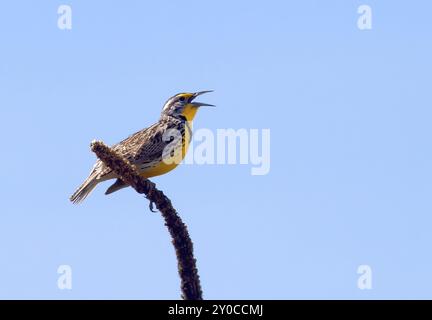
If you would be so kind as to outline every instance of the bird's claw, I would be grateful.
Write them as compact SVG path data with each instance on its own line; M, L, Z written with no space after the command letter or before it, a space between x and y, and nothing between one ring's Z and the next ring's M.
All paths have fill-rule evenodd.
M149 210L154 213L158 212L156 211L158 210L154 210L154 205L155 203L153 201L149 200L150 201L149 204Z
M150 183L149 191L147 195L146 196L146 197L149 201L149 207L150 211L154 213L158 211L156 210L154 210L154 206L155 202L150 199L151 197L152 192L154 191L155 185L152 183Z

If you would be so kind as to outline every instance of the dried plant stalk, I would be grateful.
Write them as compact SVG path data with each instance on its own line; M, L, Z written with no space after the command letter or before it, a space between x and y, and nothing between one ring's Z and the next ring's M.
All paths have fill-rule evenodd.
M95 141L91 143L91 150L126 183L135 189L139 194L145 194L150 203L150 208L154 204L161 214L165 221L165 223L172 238L172 242L174 246L178 262L178 270L181 281L182 298L186 300L202 300L202 292L196 262L193 253L193 244L190 238L187 228L176 211L173 207L171 202L163 192L157 189L154 183L147 179L140 176L133 166L126 160L100 141Z

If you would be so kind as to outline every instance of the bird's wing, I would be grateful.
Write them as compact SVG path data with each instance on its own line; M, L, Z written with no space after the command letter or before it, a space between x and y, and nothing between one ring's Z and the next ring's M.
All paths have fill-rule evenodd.
M182 125L177 138L169 139L171 134L164 136L164 133L169 133L169 129L179 129L179 123L172 121L159 121L159 122L151 126L132 135L114 146L113 147L114 150L119 153L133 164L140 165L148 163L153 163L161 161L168 144L171 144L174 139L180 143L181 143L182 133Z
M112 146L112 149L129 161L133 164L137 165L143 168L150 166L161 161L168 144L172 143L173 140L166 139L163 134L171 129L177 130L180 126L180 134L183 133L184 127L179 125L179 123L175 121L160 121L145 129L138 131L122 141ZM99 177L104 178L111 177L112 170L99 160L98 160L94 168L100 172ZM176 139L178 143L182 143L182 135Z

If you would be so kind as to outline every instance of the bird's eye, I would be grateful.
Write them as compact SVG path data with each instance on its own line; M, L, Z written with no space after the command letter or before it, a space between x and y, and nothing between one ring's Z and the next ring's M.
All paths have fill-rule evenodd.
M185 97L181 97L180 96L179 101L185 101Z

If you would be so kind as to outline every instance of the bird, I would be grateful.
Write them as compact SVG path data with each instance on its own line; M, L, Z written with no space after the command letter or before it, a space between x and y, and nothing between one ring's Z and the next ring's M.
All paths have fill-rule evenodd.
M179 93L169 98L163 106L159 120L149 127L139 131L111 147L116 152L130 162L138 171L142 177L149 178L165 174L177 167L186 154L188 148L192 137L192 131L191 124L199 108L203 106L207 106L214 107L214 105L195 101L198 96L214 91L212 90L207 90L191 93ZM119 178L117 174L113 171L100 160L98 159L94 165L88 177L72 195L69 200L75 204L82 203L98 184L107 180L116 179L116 181L106 190L105 194L107 195L129 186Z

